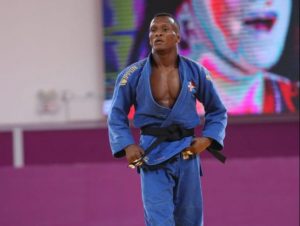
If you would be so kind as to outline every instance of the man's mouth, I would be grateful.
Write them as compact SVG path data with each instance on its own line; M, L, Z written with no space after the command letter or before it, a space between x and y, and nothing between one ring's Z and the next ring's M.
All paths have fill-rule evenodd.
M277 14L272 12L267 12L263 13L254 13L247 16L244 20L244 25L251 27L256 30L259 31L265 31L269 32L273 27L277 20Z
M160 44L164 42L160 39L157 39L153 42L156 44Z

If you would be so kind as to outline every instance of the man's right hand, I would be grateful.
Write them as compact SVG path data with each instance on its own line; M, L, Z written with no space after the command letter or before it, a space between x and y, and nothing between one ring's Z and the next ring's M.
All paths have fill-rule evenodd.
M144 151L139 145L133 144L128 146L125 149L126 157L129 164L130 164L136 160L141 158L143 156L144 152Z

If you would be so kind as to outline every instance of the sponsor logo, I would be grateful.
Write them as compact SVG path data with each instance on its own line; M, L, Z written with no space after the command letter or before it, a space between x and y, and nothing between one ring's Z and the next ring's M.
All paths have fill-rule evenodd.
M133 66L129 68L125 73L122 78L120 82L120 86L123 86L127 84L129 76L135 71L139 68L137 66Z

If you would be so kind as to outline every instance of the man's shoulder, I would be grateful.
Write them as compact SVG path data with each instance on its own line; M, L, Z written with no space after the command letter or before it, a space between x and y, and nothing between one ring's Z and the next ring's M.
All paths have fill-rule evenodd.
M142 69L147 59L146 58L141 60L140 60L127 66L126 68L122 70L120 74L128 73L132 73L138 70L138 69Z
M264 76L264 82L267 87L268 85L274 88L275 87L283 93L291 93L296 97L297 97L299 101L299 92L300 84L299 80L297 81L293 81L286 77L276 74L269 72L267 72Z
M143 67L145 65L146 59L142 59L142 60L136 62L128 66L124 69L123 69L119 75L120 83L120 85L126 85L128 81L133 79L137 78L140 71Z
M182 56L180 56L181 60L192 69L193 73L192 72L192 76L197 78L201 77L211 78L210 73L208 69L198 62L188 57Z
M286 77L276 74L270 72L266 72L264 76L264 82L266 86L272 87L272 89L275 89L283 94L284 94L284 92L286 97L288 94L292 96L293 99L297 99L297 103L299 100L299 92L300 84L299 80L297 81L293 81Z
M193 64L197 64L198 66L198 63L192 59L188 57L181 55L179 56L182 61Z
M269 72L266 72L264 75L265 81L274 82L278 84L294 84L298 82L294 82L289 79L290 78L284 77L284 76Z
M204 66L202 65L198 62L188 57L180 55L180 59L184 62L193 67L199 68L200 69L204 69Z

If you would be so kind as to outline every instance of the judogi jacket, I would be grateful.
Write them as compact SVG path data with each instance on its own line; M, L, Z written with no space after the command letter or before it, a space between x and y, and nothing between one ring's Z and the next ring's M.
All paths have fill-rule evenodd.
M133 122L134 127L141 128L146 126L161 127L167 127L175 124L187 129L194 128L200 124L200 117L196 110L196 99L194 92L199 96L205 110L204 121L202 132L202 136L210 138L214 141L209 148L220 151L223 147L223 142L225 135L225 130L227 123L227 114L226 109L216 91L209 73L205 68L190 59L178 55L179 67L179 73L181 84L181 89L176 101L172 108L162 106L156 102L152 94L150 81L151 71L151 54L149 57L144 59L129 66L120 73L117 78L110 111L108 118L109 139L112 152L115 157L122 157L126 154L124 150L127 146L135 143L129 125L128 114L133 104L135 111ZM179 140L170 142L165 141L160 144L149 153L144 160L147 164L152 165L158 164L168 159L177 154L190 145L193 137L189 136ZM156 137L148 135L141 135L140 140L140 145L144 150L148 147L155 141Z

